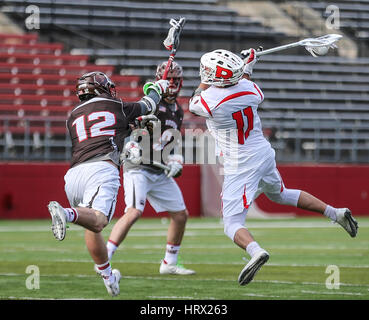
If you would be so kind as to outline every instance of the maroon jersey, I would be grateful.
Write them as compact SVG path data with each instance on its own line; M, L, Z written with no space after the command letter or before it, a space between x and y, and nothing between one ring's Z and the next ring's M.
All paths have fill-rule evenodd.
M140 103L125 103L120 99L113 98L104 94L82 102L75 107L67 121L67 126L72 142L72 154L71 167L86 161L103 160L111 160L118 165L120 164L119 158L124 145L124 140L130 133L129 123L142 114Z
M184 112L181 106L176 103L169 104L162 100L157 107L157 111L156 116L160 121L161 127L161 131L159 136L150 136L150 160L154 159L165 163L165 162L161 155L162 151L168 144L173 142L176 138L180 138L180 130L182 125ZM162 173L164 169L161 169L153 165L149 164L135 165L127 161L124 165L124 170L127 171L133 169L143 169L143 168L155 173ZM173 129L178 131L176 135L173 134Z

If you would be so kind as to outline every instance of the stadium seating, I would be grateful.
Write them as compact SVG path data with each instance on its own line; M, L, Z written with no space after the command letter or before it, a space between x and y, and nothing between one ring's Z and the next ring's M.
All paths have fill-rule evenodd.
M50 43L39 42L37 34L13 35L0 34L0 155L6 159L49 159L68 159L70 150L70 144L66 134L65 120L72 108L79 101L75 95L75 84L77 77L86 72L96 70L96 65L88 63L88 55L74 55L63 53L64 45L60 43ZM110 76L117 85L117 91L123 95L126 101L136 101L142 93L139 76L113 76L114 66L107 65L97 68ZM32 153L31 150L44 148L43 152L39 154Z
M282 34L264 26L257 20L247 17L239 16L237 12L223 5L219 5L216 1L162 1L158 2L138 1L119 1L115 0L103 1L81 1L77 2L69 0L34 0L30 1L10 0L1 10L21 25L25 17L25 8L31 4L38 5L40 12L40 33L50 39L61 39L70 48L83 44L85 48L92 45L115 48L119 46L130 47L161 48L163 38L167 32L169 19L178 16L184 16L186 20L186 27L181 38L181 47L186 50L193 49L194 45L201 50L209 50L213 45L223 46L230 41L234 41L234 49L239 48L242 41L249 41L256 40L262 37L271 41ZM109 31L109 37L105 36ZM203 40L205 34L207 40Z
M25 6L35 3L40 9L41 17L39 35L42 42L34 35L20 36L4 40L0 37L0 94L0 115L21 115L57 117L63 116L63 110L69 110L76 100L72 89L77 73L98 67L112 76L118 87L118 92L124 99L133 101L140 96L140 83L154 78L156 65L168 58L168 53L163 47L162 42L167 32L169 18L185 16L187 20L181 39L181 46L175 58L184 68L184 82L179 100L185 110L185 128L205 127L204 121L188 113L188 99L199 82L199 59L204 52L221 47L236 52L246 48L261 45L267 48L294 40L264 25L258 20L240 15L216 0L197 1L193 0L163 1L157 2L111 0L107 1L37 0L26 1L10 0L0 10L22 25L25 15ZM301 48L283 54L263 56L255 67L253 78L265 92L265 100L259 109L266 134L277 151L277 158L281 161L336 161L340 159L350 162L367 162L369 157L368 125L369 121L367 84L369 79L369 58L350 59L338 57L336 50L326 57L312 58ZM346 33L365 42L365 37L369 0L355 1L341 0L334 3L340 8L341 24ZM329 1L307 1L311 8L320 11L323 18Z
M320 12L323 17L327 17L333 13L329 10L327 10L328 5L334 6L339 9L339 20L340 28L348 34L352 35L357 41L361 41L365 44L368 49L369 39L369 0L340 0L332 2L326 1L320 1L314 0L307 2L310 7ZM363 56L368 53L368 50L363 50L362 55Z

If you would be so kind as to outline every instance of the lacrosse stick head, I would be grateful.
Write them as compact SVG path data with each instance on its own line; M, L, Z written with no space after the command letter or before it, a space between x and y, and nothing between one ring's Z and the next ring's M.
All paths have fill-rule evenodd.
M342 38L342 35L334 34L329 34L324 36L316 38L310 38L300 41L300 45L305 47L305 48L311 55L315 57L325 55L327 54L330 48L334 49L337 48L336 42Z
M167 36L163 43L166 49L173 52L173 51L177 50L177 49L179 45L179 36L182 30L185 23L185 18L183 17L178 20L172 19L169 22L172 27L170 28Z

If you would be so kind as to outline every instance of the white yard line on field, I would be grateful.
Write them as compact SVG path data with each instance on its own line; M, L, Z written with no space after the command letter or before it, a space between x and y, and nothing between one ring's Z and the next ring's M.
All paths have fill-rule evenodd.
M274 295L258 294L249 293L245 293L240 295L245 296L256 297L260 297L275 298L281 298L280 296Z
M192 300L196 299L195 297L187 296L147 296L147 298L158 299L173 299Z
M266 266L290 267L322 267L326 268L328 264L294 264L272 263L267 263ZM186 260L186 265L237 265L241 266L245 263L243 261L237 262L195 262ZM111 263L126 263L149 264L153 264L160 263L160 261L137 260L117 259L113 259ZM93 263L88 259L54 259L48 261L61 262L86 263ZM339 267L342 268L367 269L369 269L369 265L346 265L340 264Z
M253 229L277 229L281 228L284 229L295 228L299 229L328 228L338 228L339 226L330 222L326 219L322 219L322 221L300 221L297 219L293 221L280 221L268 220L261 222L256 222L250 221L246 223L248 228ZM8 226L0 226L0 232L51 232L51 226L39 225L34 225L26 225L18 226L20 225ZM204 230L208 229L212 230L217 229L221 231L223 230L223 224L219 222L218 223L190 222L186 225L186 230ZM145 230L158 230L167 231L168 225L147 223L143 219L143 221L134 226L131 232ZM81 227L70 224L67 231L82 231ZM369 221L359 222L359 227L364 228L369 226ZM107 230L112 228L112 224L107 227Z
M102 299L82 298L60 298L62 299L56 298L42 298L28 297L24 297L6 296L0 296L0 299L20 300L104 300Z
M303 244L299 245L290 244L286 245L267 245L267 249L284 250L352 250L353 248L349 246L345 246L338 243L337 244L327 245L307 245ZM53 252L66 253L70 252L71 248L63 249L52 246L43 245L42 247L30 247L26 244L9 244L7 243L1 251L3 253L8 252L15 253L19 251L19 249L26 249L26 251L45 252ZM239 250L240 249L231 242L228 244L209 244L205 245L199 244L192 244L184 245L182 249L202 249L206 250L229 249ZM122 252L128 250L164 250L163 244L128 244L122 243L118 250ZM367 245L364 243L356 246L354 250L366 250L362 253L350 254L350 256L366 256ZM85 252L86 248L81 246L74 247L72 252L81 251ZM324 256L326 253L322 253Z
M315 291L301 290L301 293L314 294L334 295L351 295L360 296L364 295L362 293L346 292L335 291L327 292Z
M322 286L325 288L326 285L325 282L304 282L294 281L272 280L258 280L256 279L252 282L259 283L263 283L281 285L301 285ZM163 280L168 281L178 281L178 276L128 276L122 275L123 280L124 279L142 280L161 281ZM98 274L41 274L42 277L46 277L57 278L71 278L75 277L80 278L98 278ZM211 278L201 278L188 276L185 277L186 281L192 281L199 282L197 281L212 282L236 282L236 279L227 279L219 278L215 279ZM344 283L340 283L340 286L345 287L357 287L367 289L369 290L369 285L361 284ZM0 273L0 277L17 277L19 276L24 277L26 274L18 273Z

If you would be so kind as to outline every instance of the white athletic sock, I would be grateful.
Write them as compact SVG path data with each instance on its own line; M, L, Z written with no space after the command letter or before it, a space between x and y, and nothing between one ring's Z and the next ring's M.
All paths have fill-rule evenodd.
M164 260L167 264L177 264L178 254L180 249L180 245L176 245L168 243L167 242L166 249Z
M106 246L107 248L108 253L108 257L109 261L111 260L113 255L117 249L119 245L115 242L109 239Z
M324 210L324 215L331 219L333 221L337 221L337 217L336 212L337 209L329 205L327 205L325 211Z
M66 217L66 221L69 222L75 223L77 221L78 217L78 211L74 208L64 208L64 210Z
M262 250L262 249L256 241L252 241L254 242L249 243L246 248L247 253L251 256L251 258L257 253Z
M115 281L115 278L112 272L111 266L108 260L107 262L100 265L96 265L104 281L104 282L111 283Z

